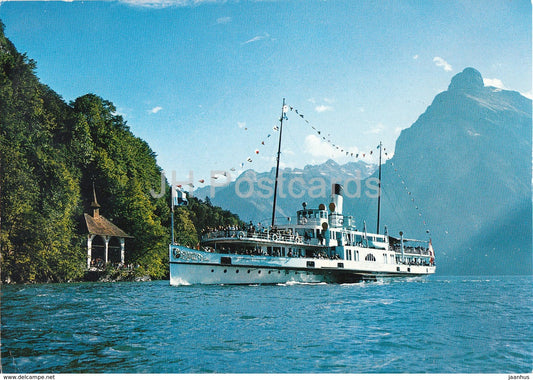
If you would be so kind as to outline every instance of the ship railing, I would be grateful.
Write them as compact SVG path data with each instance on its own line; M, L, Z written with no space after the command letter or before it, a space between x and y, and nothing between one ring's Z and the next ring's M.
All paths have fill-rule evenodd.
M429 250L427 248L421 247L404 247L404 254L408 254L426 256L430 256ZM401 246L399 245L390 246L392 250L398 253L401 253Z
M285 242L298 243L303 243L303 238L297 234L293 234L287 233L283 231L271 231L261 232L238 230L225 230L221 231L214 231L206 233L202 237L202 241L206 241L210 240L227 238L230 239L240 240L245 239L256 239L261 240Z
M409 255L430 256L429 249L424 247L404 247L404 254ZM355 242L347 242L346 246L366 248L379 248L377 247L373 247L370 242L362 241L357 241ZM401 253L401 245L389 245L389 249L397 253Z
M427 267L435 266L435 264L431 262L421 258L419 259L404 258L403 260L401 259L397 259L396 262L398 264L413 266L429 266Z

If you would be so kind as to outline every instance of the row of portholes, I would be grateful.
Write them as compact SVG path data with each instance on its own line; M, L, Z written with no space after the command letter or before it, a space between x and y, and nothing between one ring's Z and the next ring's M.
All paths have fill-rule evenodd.
M298 276L299 272L295 270L294 274ZM228 269L224 269L223 273L227 273L228 271ZM240 272L238 268L235 272L236 274ZM268 273L268 274L272 274L273 271L269 270ZM251 270L249 269L248 268L247 273L251 273ZM259 270L257 272L258 274L262 274L260 273L263 271ZM285 273L286 274L290 274L290 272L286 270ZM279 269L276 273L281 274L281 272ZM311 274L309 272L305 272L306 276L307 275ZM213 273L215 269L211 269L211 273Z

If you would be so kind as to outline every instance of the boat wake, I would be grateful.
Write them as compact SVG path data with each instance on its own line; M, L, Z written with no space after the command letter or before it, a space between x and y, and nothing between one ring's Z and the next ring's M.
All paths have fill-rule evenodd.
M328 285L328 283L324 282L309 282L291 281L287 281L287 282L275 284L278 286L285 286L304 285L312 286L321 285Z

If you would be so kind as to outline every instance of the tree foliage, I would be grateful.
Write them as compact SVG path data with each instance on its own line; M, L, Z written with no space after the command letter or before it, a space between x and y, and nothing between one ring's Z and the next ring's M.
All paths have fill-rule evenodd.
M161 171L156 162L156 155L146 142L134 136L122 116L118 115L113 104L94 94L85 95L68 104L52 90L39 82L35 74L35 62L19 53L3 33L3 26L0 22L0 245L2 281L22 282L66 281L82 278L86 262L86 228L83 221L83 212L87 212L93 195L92 188L94 182L102 214L134 238L126 239L126 262L139 265L141 271L156 279L168 276L168 244L170 240L170 190L167 183L165 196L158 198L152 197L149 190L161 187ZM239 222L237 216L192 197L189 209L176 210L175 231L178 242L195 246L199 240L199 234L205 227Z

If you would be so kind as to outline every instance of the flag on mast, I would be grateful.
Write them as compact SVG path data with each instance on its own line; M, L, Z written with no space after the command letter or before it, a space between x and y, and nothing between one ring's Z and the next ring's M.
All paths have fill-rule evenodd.
M434 250L432 244L431 237L428 244L428 251L430 255L430 263L433 264L434 262Z
M175 206L187 206L188 202L186 194L183 190L177 188L173 188L172 191L172 208L173 210Z

